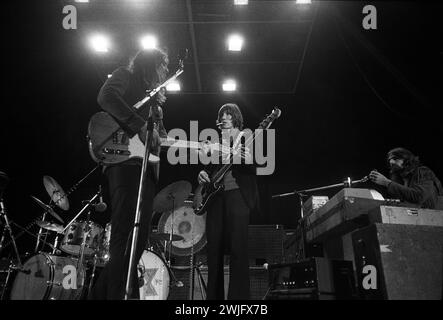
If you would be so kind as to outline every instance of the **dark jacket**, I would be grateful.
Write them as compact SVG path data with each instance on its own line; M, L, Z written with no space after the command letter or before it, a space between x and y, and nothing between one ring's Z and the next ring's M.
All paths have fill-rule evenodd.
M239 187L241 193L247 205L251 211L255 209L260 210L259 199L259 193L256 178L256 169L255 165L251 164L236 164L231 166L232 174L236 181ZM219 169L220 169L222 165L208 164L204 169L210 177Z
M152 99L138 110L133 107L137 102L143 99L146 95L146 88L141 80L136 78L126 67L118 67L106 81L99 92L97 100L102 109L111 115L130 138L139 133L148 118L150 110L150 105L155 102ZM160 136L164 136L166 131L163 126L162 119L162 114L156 114L154 117L156 124L156 129L161 128ZM141 165L141 159L132 159L123 163L123 165ZM154 168L154 175L158 181L159 167L157 164Z
M390 196L400 199L402 201L409 202L417 205L422 208L426 208L433 209L437 207L438 197L443 195L443 189L440 181L428 167L420 166L412 170L403 177L403 185L400 180L397 182L393 181L388 185L387 190Z

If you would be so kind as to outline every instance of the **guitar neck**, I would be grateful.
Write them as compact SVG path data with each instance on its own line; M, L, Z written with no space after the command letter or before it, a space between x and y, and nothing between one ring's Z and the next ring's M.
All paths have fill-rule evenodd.
M194 149L198 150L201 149L201 143L196 141L190 141L177 139L173 139L169 137L165 138L161 138L161 146L164 147L172 147L183 148Z

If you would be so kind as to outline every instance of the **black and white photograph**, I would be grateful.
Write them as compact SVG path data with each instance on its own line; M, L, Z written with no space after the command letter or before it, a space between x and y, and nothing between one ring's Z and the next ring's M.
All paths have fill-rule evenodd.
M139 307L158 305L172 318L247 317L277 318L277 308L291 312L291 303L315 300L443 300L443 123L443 3L435 1L221 0L47 0L9 3L3 21L3 100L0 115L0 306L14 300L78 300L94 308L94 301L136 300Z

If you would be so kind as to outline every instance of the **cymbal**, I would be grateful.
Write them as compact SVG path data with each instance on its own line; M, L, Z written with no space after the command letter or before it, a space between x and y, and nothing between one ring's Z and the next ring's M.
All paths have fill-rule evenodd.
M180 207L183 203L188 197L190 193L192 188L191 184L187 181L182 180L173 183L164 188L155 196L154 201L154 211L159 212L163 212L171 210L175 207L175 208Z
M54 231L58 233L61 233L63 230L64 229L63 226L57 224L44 221L39 220L35 222L37 223L36 224L42 228L47 230Z
M38 205L55 218L62 223L64 223L64 220L49 206L43 203L42 201L37 198L33 196L31 196L31 197Z
M45 188L51 199L57 206L64 210L69 210L69 202L67 196L59 184L52 177L48 176L44 176L43 181Z
M165 241L169 241L170 239L170 234L168 233L152 233L150 237L150 238L154 240ZM184 239L182 236L177 235L173 234L172 237L172 241L180 241Z

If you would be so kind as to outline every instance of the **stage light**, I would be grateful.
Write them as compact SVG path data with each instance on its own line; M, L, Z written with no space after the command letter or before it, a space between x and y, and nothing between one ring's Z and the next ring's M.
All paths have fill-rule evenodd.
M231 51L241 51L243 43L243 39L241 36L237 35L230 35L228 39L228 50Z
M89 3L89 0L75 0L76 3Z
M108 78L112 77L112 74L108 74L107 77Z
M104 53L109 51L110 44L109 40L106 36L102 35L94 35L90 37L90 44L93 49L97 52L101 52Z
M234 0L234 5L248 5L248 0Z
M311 0L296 0L296 4L311 4Z
M181 90L180 83L179 83L175 81L174 81L170 83L166 86L166 90L172 92L180 91Z
M226 80L222 85L223 91L235 91L236 89L236 82L233 80Z
M143 36L140 40L141 45L144 50L153 49L157 47L157 40L154 36L150 35L145 35L147 36Z

